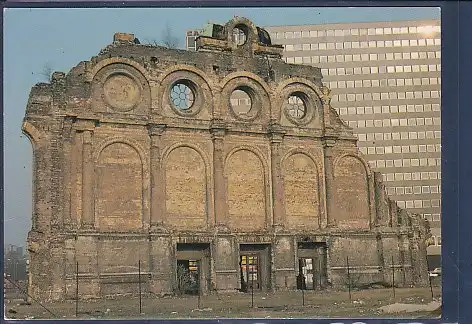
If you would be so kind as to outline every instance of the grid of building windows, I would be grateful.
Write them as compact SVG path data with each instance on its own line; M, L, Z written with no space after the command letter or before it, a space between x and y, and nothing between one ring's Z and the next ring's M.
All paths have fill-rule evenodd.
M324 84L332 89L332 105L346 124L353 128L359 140L359 149L372 168L382 173L388 194L397 201L399 206L418 214L431 221L433 235L440 237L441 131L440 106L441 90L441 30L439 20L416 20L412 21L399 21L264 27L271 35L272 43L284 45L283 60L288 63L313 65L321 68Z

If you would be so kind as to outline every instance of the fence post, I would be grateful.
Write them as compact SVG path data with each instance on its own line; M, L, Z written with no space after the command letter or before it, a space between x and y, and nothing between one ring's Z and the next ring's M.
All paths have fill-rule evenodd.
M142 311L142 301L141 284L141 262L139 259L138 264L138 273L139 291L139 312L141 315Z
M251 307L254 308L254 276L251 270L250 274L251 272ZM254 269L252 268L251 268L252 270Z
M395 270L394 261L394 257L392 254L392 283L393 295L394 300L395 298Z
M319 282L320 290L322 290L322 270L321 259L317 260L319 261Z
M352 300L351 291L351 286L350 273L348 257L347 255L346 260L347 267L348 283L349 294L349 298L350 302Z
M199 259L197 262L197 267L198 275L197 273L198 287L198 309L201 309L201 293L202 289L201 284L201 263Z
M78 316L78 309L79 291L79 287L78 274L79 264L77 260L76 265L76 304L75 311L76 319Z
M432 299L434 299L434 297L432 285L431 276L429 274L429 262L427 257L426 259L428 272L428 276L430 289Z

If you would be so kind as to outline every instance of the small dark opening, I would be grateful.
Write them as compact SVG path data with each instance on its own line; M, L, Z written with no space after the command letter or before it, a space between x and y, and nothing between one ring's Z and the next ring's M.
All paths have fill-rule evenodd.
M201 250L205 250L209 248L209 244L207 243L177 243L177 251L190 251Z

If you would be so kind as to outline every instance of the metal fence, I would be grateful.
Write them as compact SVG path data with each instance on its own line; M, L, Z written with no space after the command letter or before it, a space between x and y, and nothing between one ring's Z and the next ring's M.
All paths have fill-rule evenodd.
M79 262L75 266L75 283L73 291L75 296L68 299L67 317L90 317L107 315L109 311L108 305L117 305L111 300L123 297L127 304L126 315L152 314L158 311L160 306L164 305L163 296L152 293L145 278L149 273L142 274L142 264L140 260L137 265L138 272L136 280L127 283L128 291L109 296L91 300L88 297L86 292L88 283L83 278L79 272ZM318 295L323 294L323 290L301 289L289 293L283 292L262 293L254 290L254 282L248 291L237 295L234 299L234 303L238 303L238 308L255 309L253 308L300 307L313 306ZM206 295L203 294L198 281L198 288L196 292L192 289L193 280L183 273L176 276L180 282L173 296L167 296L171 298L180 297L181 301L175 300L176 303L184 303L186 308L193 310L203 310L212 307L218 303L218 293ZM23 299L34 305L38 305L53 318L65 317L58 315L45 304L35 299L26 292L26 281L14 281L10 278L5 277L5 300ZM355 291L360 291L359 287L353 284L352 267L349 263L349 257L346 257L346 288L347 292L344 296L346 303L355 301L353 295ZM396 268L393 258L390 266L391 272L390 299L396 300L398 287L395 272ZM432 280L427 290L431 292L431 299L434 299ZM172 308L172 300L167 299L167 309ZM283 294L290 294L290 300L283 300ZM190 296L188 292L194 292Z

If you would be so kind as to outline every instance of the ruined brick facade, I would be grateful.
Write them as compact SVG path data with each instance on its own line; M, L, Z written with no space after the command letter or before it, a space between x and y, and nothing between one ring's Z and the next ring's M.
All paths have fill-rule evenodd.
M55 72L50 83L33 86L22 128L32 142L34 155L33 220L28 239L30 255L29 292L38 299L75 298L77 261L81 297L98 297L111 294L137 292L139 260L141 264L143 292L164 293L176 291L177 260L198 260L201 292L234 291L257 281L255 288L265 290L296 289L302 262L310 259L313 289L329 286L343 288L346 281L346 257L349 257L350 273L362 283L391 282L393 261L397 285L425 284L427 280L426 253L427 225L417 216L408 214L387 197L378 174L372 172L357 150L355 137L330 106L329 90L322 85L320 68L284 63L281 58L282 47L271 44L268 34L244 18L235 17L224 26L214 25L212 35L198 38L199 52L190 52L140 44L131 34L116 34L114 42L89 61L81 62L67 74ZM241 113L232 108L229 98L235 89L248 93L252 103L248 111ZM186 89L191 108L177 106L173 90L176 84ZM293 96L299 99L305 111L299 117L290 113L289 98ZM237 46L231 32L236 25L245 33L246 43ZM257 274L247 275L249 258L257 263Z

